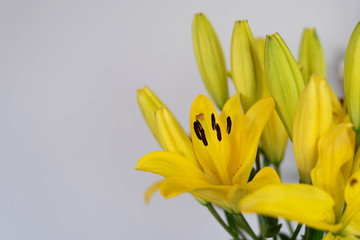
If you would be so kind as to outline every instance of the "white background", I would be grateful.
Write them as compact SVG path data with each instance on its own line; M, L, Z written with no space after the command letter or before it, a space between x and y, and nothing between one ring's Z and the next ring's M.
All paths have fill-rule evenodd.
M278 31L296 57L303 27L316 27L325 52L328 65L328 79L340 96L342 91L338 75L338 64L343 57L349 36L360 18L360 1L353 0L253 1L79 1L13 1L0 0L0 239L8 240L119 239L230 239L226 232L211 218L210 214L187 194L166 201L157 193L148 206L143 203L143 193L152 182L160 177L134 170L137 160L146 153L160 149L143 120L136 101L136 90L147 84L168 106L187 130L190 105L198 93L205 93L196 64L193 52L191 30L193 14L202 11L207 15L219 35L229 65L230 41L234 20L248 19L254 36L261 36ZM288 181L297 181L290 143L283 171Z

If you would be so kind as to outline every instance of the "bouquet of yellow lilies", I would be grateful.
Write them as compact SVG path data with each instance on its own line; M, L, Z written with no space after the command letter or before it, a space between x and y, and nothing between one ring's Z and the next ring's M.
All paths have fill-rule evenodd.
M227 71L223 52L215 31L204 14L200 13L195 16L193 23L193 40L196 58L203 81L213 102L204 95L199 95L192 103L190 114L190 136L186 133L166 106L149 88L145 87L137 92L138 102L145 119L157 141L164 150L147 154L138 161L135 169L161 175L164 179L152 185L145 194L146 202L158 188L165 199L188 192L201 204L207 207L216 219L233 239L324 239L360 239L360 154L358 150L360 143L360 22L355 28L350 38L346 52L344 67L344 79L345 101L339 100L326 80L326 70L324 57L320 42L314 29L305 29L302 38L299 58L297 62L278 32L267 36L265 40L254 38L246 20L235 22L231 45L231 70ZM288 138L292 141L295 158L300 178L298 183L282 185L279 168L282 161ZM242 213L257 213L261 232L255 233ZM229 98L228 78L232 79L237 93ZM284 232L278 218L286 219L289 229ZM224 210L224 215L220 216L213 204ZM299 222L294 230L289 220ZM305 229L299 234L303 225ZM221 112L219 116L216 106Z

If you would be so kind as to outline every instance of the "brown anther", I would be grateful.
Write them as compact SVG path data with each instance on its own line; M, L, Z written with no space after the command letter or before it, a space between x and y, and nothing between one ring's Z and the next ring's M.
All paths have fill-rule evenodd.
M211 114L211 119L212 129L215 130L215 125L216 123L214 113Z
M218 141L222 141L220 140L222 139L221 132L219 124L216 124L215 127L217 133L217 137Z
M231 130L232 122L230 116L228 116L227 119L227 133L230 134Z

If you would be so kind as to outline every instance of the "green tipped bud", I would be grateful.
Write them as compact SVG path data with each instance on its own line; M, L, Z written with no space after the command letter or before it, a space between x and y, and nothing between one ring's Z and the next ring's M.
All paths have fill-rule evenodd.
M322 48L319 40L316 33L316 30L312 28L309 28L304 30L301 43L300 49L299 62L301 66L302 74L305 84L307 82L312 74L314 74L319 77L326 78L326 67L325 60Z
M155 112L159 109L165 106L161 100L146 86L145 86L141 89L137 90L137 97L138 103L144 118L154 136L160 145L162 146L158 135L157 124L155 116Z
M344 68L344 87L346 102L349 114L350 120L354 126L354 130L358 133L360 130L360 77L360 22L359 22L352 33L347 48L345 57Z
M292 138L292 131L296 110L300 97L301 93L304 88L304 82L298 66L293 56L284 41L278 33L266 36L265 51L265 71L270 95L275 98L277 112L285 127L291 140Z
M234 27L231 46L231 72L233 81L237 92L240 92L241 98L241 102L245 112L258 100L262 97L262 93L264 74L263 65L259 56L254 38L246 20L241 21L236 21Z
M204 83L211 97L219 109L221 109L229 97L228 92L227 73L224 55L219 41L215 31L207 18L203 13L200 13L195 15L193 22L193 44L198 67Z

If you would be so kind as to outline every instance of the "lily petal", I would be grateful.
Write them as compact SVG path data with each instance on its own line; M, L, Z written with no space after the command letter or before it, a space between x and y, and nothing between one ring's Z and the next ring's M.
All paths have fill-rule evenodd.
M237 213L239 212L238 208L238 204L240 200L247 194L247 190L243 186L237 185L214 185L206 188L202 188L194 189L191 193L196 196L200 197L208 201L216 204L220 206L230 213Z
M229 170L232 177L233 175L232 181L234 184L238 184L242 185L247 183L251 170L254 164L257 151L258 147L259 140L262 132L269 118L273 111L275 104L273 98L269 97L260 100L251 107L248 111L241 119L241 120L237 126L234 126L235 135L237 136L236 141L231 143L236 145L238 147L232 148L231 159L229 163Z
M280 178L276 172L275 170L270 167L265 167L261 169L250 182L245 185L245 187L249 192L253 192L259 189L268 185L277 184L281 184L281 182Z
M274 217L282 217L288 220L294 220L320 230L338 230L341 225L334 225L335 221L335 216L333 211L334 201L330 195L318 188L309 185L301 184L285 184L281 185L270 185L262 188L247 196L239 202L239 210L246 213L256 213Z
M156 111L155 115L157 126L158 132L158 136L162 146L165 151L176 153L192 161L197 167L201 169L201 168L196 158L191 141L176 119L166 107L163 107Z
M160 175L166 178L168 177L177 176L185 178L198 179L206 182L210 182L208 178L204 174L193 162L177 154L168 152L164 152L158 151L160 152L153 152L146 155L141 158L134 169L143 171L150 172Z
M353 158L354 140L355 135L352 129L352 124L340 124L329 129L319 140L318 146L319 152L318 163L311 173L312 181L313 185L322 189L329 193L335 201L335 210L336 218L338 221L344 209L344 191L346 183L350 175Z
M340 234L347 235L355 235L360 236L360 171L358 171L351 176L347 183L345 190L345 199L347 206L342 216L341 221L346 228Z
M217 183L227 185L231 183L227 168L230 153L228 136L224 127L214 107L209 99L203 95L199 95L193 102L190 114L190 120L191 136L195 153L201 165L209 176Z
M157 181L152 184L146 191L144 197L144 202L148 204L150 200L150 199L156 191L160 189L160 186L162 182L162 179L161 181Z

